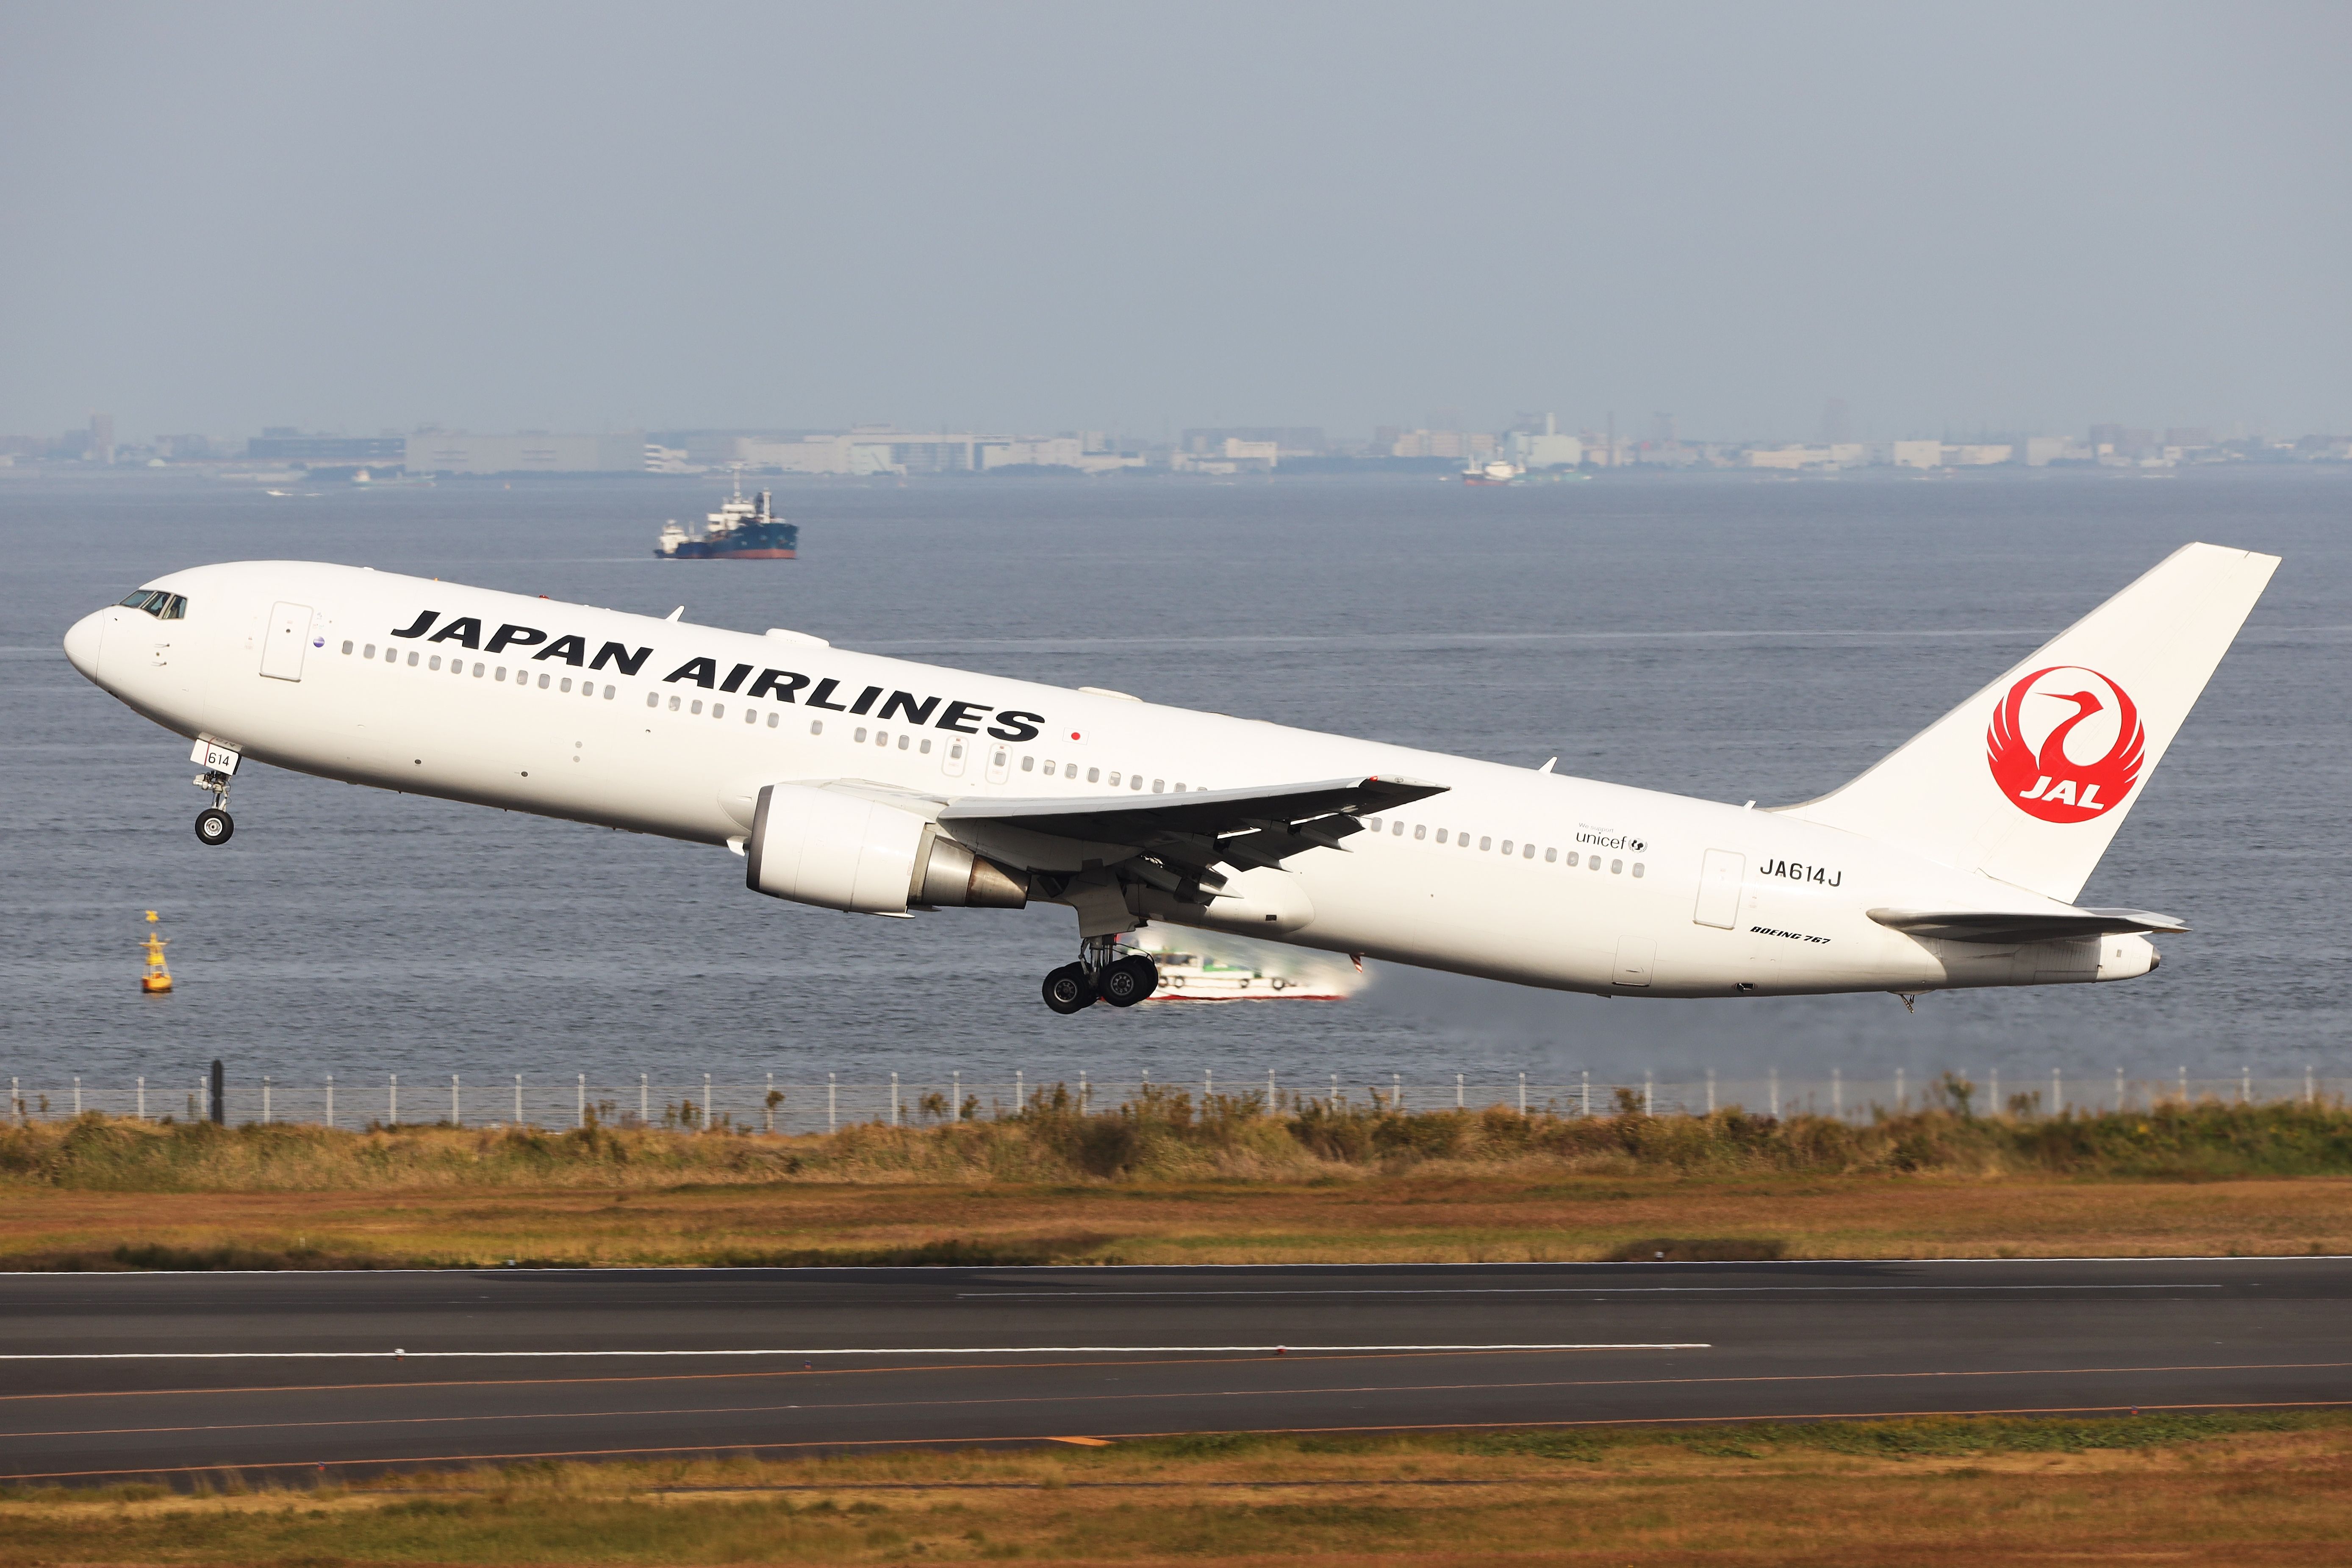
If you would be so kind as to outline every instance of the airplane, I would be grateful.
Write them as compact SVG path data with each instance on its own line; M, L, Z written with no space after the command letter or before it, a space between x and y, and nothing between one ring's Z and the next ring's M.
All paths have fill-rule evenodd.
M74 623L63 643L75 668L138 713L194 742L203 842L228 843L230 782L246 759L374 787L730 848L753 893L877 917L1054 902L1075 911L1079 955L1044 977L1043 999L1056 1013L1137 1003L1156 988L1152 961L1117 940L1150 921L1239 934L1520 984L1612 997L1739 997L1945 989L2124 980L2158 967L2153 936L2189 929L2173 915L2074 903L2272 575L2279 558L2201 543L2184 547L1853 780L1816 799L1777 808L1720 803L1152 703L1106 688L1062 688L852 652L792 629L749 633L614 611L337 564L257 560L173 570Z

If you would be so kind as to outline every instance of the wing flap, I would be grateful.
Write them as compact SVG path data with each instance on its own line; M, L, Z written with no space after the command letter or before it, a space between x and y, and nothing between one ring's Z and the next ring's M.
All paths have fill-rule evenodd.
M1385 811L1443 792L1446 787L1415 780L1372 776L1239 789L1191 791L1179 795L997 800L966 798L947 805L939 818L951 831L958 823L997 825L1087 843L1122 845L1198 867L1223 861L1246 866L1276 865L1286 856L1318 847L1341 847L1339 841L1360 830L1357 817Z
M1866 911L1872 921L1915 936L1981 943L2010 945L2130 933L2185 933L2190 928L2180 919L2154 912L2127 909L2089 909L2005 912L1994 911L1926 911L1881 907Z

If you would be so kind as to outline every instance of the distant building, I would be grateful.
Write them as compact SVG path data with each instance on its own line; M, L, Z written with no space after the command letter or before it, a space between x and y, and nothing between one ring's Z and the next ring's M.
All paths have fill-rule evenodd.
M1945 449L1945 464L1951 466L1979 466L2002 465L2011 462L2015 449L2012 444L1967 444L1957 445L1947 445Z
M2021 442L2021 460L2026 465L2038 467L2059 462L2089 462L2095 455L2087 444L2064 436L2031 436Z
M1013 467L1050 467L1093 473L1144 465L1141 455L1103 451L1101 435L1092 433L1034 438L964 433L908 433L885 427L856 427L846 433L781 440L733 437L727 460L790 474L853 476L967 474Z
M1944 444L1939 440L1899 440L1891 444L1891 462L1895 466L1925 469L1937 468L1944 465Z
M639 434L584 435L530 434L514 435L471 435L434 433L406 436L400 457L410 473L463 475L621 473L643 471L646 444Z
M299 434L281 428L247 440L246 455L248 459L310 465L362 464L401 465L406 462L410 439L399 436L357 437Z
M1546 414L1543 431L1514 431L1509 439L1510 456L1522 467L1530 470L1580 467L1585 454L1580 438L1558 433L1556 416Z
M1866 460L1867 448L1860 443L1837 443L1814 445L1791 444L1775 448L1750 449L1746 453L1747 465L1755 468L1798 470L1811 468L1832 468L1858 465Z
M1186 429L1181 434L1179 450L1193 455L1216 457L1229 455L1230 444L1236 441L1254 446L1275 447L1276 458L1301 458L1325 455L1330 449L1321 427L1236 427Z
M681 475L703 472L702 465L689 463L688 449L667 446L652 441L644 445L644 469L647 473Z
M1501 444L1493 433L1450 430L1413 429L1383 431L1389 437L1383 455L1404 458L1451 458L1492 457L1499 452Z

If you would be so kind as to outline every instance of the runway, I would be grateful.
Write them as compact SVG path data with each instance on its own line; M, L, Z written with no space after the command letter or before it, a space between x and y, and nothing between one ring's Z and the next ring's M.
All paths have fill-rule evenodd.
M1927 1413L2352 1404L2352 1258L2297 1259L1094 1269L716 1270L0 1276L0 1478L97 1478L220 1467L303 1469L522 1457L806 1451L864 1446L1103 1440L1206 1430L1321 1430L1789 1418Z

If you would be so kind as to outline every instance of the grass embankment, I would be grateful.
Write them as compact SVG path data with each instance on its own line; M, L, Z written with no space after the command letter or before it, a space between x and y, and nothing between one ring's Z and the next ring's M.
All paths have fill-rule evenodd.
M1179 1091L1089 1115L1047 1090L1016 1115L931 1126L857 1125L824 1137L588 1127L567 1133L411 1125L356 1132L298 1125L153 1124L89 1117L0 1131L0 1265L14 1267L352 1267L446 1263L717 1264L1505 1260L1634 1257L1895 1257L2352 1251L2352 1113L2336 1104L2174 1105L2133 1114L1977 1117L1958 1103L1863 1123L1748 1115L1559 1117L1502 1110L1402 1113L1308 1102L1269 1115L1249 1096L1199 1104Z
M223 1474L193 1496L151 1486L0 1493L0 1564L81 1563L593 1563L1029 1560L1130 1564L1573 1563L1890 1565L2150 1561L2237 1567L2352 1562L2352 1418L2330 1413L2155 1414L2093 1420L1941 1419L1671 1430L1484 1431L1332 1438L1203 1436L1076 1449L880 1454L826 1458L541 1466L393 1476L294 1490L252 1490Z

